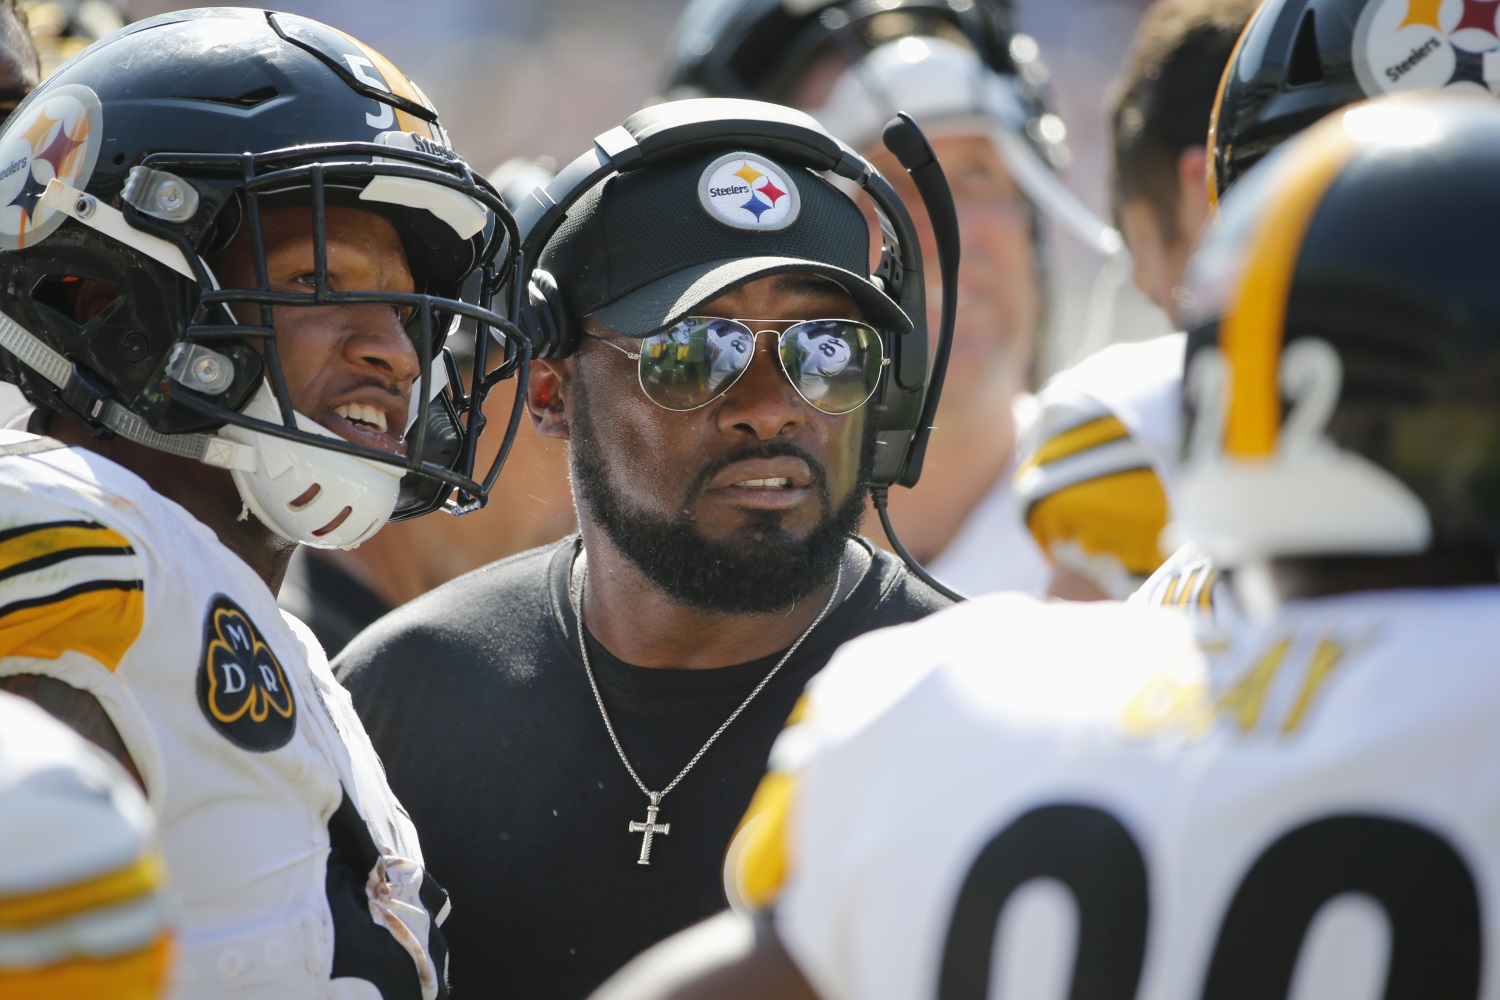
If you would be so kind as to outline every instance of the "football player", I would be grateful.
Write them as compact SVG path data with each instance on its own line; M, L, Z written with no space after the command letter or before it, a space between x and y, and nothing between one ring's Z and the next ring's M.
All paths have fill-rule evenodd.
M26 700L0 692L0 994L10 1000L84 1000L100 996L123 1000L150 1000L165 995L171 948L162 865L156 852L150 807L128 774L112 759Z
M1019 430L1031 417L1031 380L1047 311L1048 220L1061 221L1089 245L1107 254L1118 245L1118 235L1090 215L1056 177L1067 158L1065 123L1044 104L1046 74L1035 40L1017 30L1010 0L891 0L877 4L855 0L692 0L679 21L670 51L664 89L673 96L708 95L768 99L806 110L836 136L867 156L896 185L906 204L921 205L914 186L881 141L882 128L899 110L910 113L927 134L952 186L963 246L953 353L919 487L890 496L889 514L905 545L937 578L967 594L1014 588L1040 592L1051 571L1023 525L1011 483ZM938 268L928 271L930 328L938 329ZM930 226L919 211L917 222L927 259L937 259Z
M389 521L457 502L478 507L494 477L473 471L479 408L489 385L521 362L520 352L490 352L491 331L515 330L499 315L456 296L470 274L481 271L484 303L513 261L514 225L493 190L457 157L423 93L375 50L300 15L221 8L162 14L95 44L42 83L0 130L0 369L36 405L30 431L0 435L0 687L31 698L117 758L143 787L157 820L178 924L177 995L438 997L445 994L444 893L423 869L421 848L350 704L306 627L278 613L273 597L294 546L353 547ZM441 343L459 315L477 320L475 375L467 393Z
M1072 599L1126 598L1163 563L1159 538L1170 519L1169 497L1180 435L1179 401L1184 336L1174 334L1144 342L1111 346L1053 377L1037 396L1041 412L1024 444L1015 484L1028 527L1054 566L1049 593ZM1210 211L1205 184L1208 128L1216 88L1240 34L1259 0L1158 0L1144 14L1111 112L1114 214L1133 261L1135 284L1182 329L1175 291L1190 251ZM1172 587L1169 603L1208 604L1212 591L1208 568Z
M1500 994L1500 785L1491 762L1500 751L1500 683L1491 667L1500 633L1500 495L1493 487L1500 455L1500 286L1491 280L1500 252L1473 220L1500 217L1500 104L1456 95L1413 95L1350 107L1297 138L1224 199L1221 222L1189 266L1188 437L1180 514L1187 536L1235 574L1247 610L1220 656L1203 656L1183 616L1121 605L1041 604L1016 595L996 595L849 644L810 688L802 717L777 743L744 879L761 919L721 918L636 963L600 998L761 996L843 998L998 997L1494 997Z

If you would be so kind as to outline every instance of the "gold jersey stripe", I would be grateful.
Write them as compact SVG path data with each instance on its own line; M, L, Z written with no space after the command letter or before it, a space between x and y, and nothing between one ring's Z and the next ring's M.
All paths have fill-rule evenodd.
M0 606L0 657L32 657L42 659L56 659L68 651L75 651L92 657L113 672L141 633L144 621L144 599L141 580L127 581L99 581L83 584L46 597Z
M1163 561L1158 540L1169 518L1167 496L1159 478L1152 469L1133 469L1068 486L1035 502L1026 513L1027 527L1050 559L1055 545L1073 542L1089 555L1110 554L1135 576L1149 576Z
M1294 169L1270 196L1243 254L1244 272L1225 312L1220 331L1220 344L1230 368L1229 406L1225 429L1225 453L1235 459L1269 459L1274 451L1281 423L1281 397L1278 374L1286 311L1293 276L1308 227L1327 190L1348 163L1356 147L1350 135L1334 122L1308 133Z
M17 970L0 969L0 996L10 1000L153 1000L165 996L168 972L171 966L172 938L164 932L146 947L121 955L104 958L74 958L33 969Z
M798 699L784 724L784 728L789 728L802 722L806 716L810 703L809 694L803 693Z
M135 552L128 539L111 529L93 522L78 521L74 522L53 522L9 530L0 535L0 579L52 565L70 558L91 555L130 555Z
M1088 422L1049 438L1022 465L1016 472L1018 477L1028 470L1079 454L1090 449L1128 437L1130 432L1115 416L1104 416Z
M1197 602L1199 607L1206 608L1211 608L1214 588L1221 575L1220 570L1210 570L1204 581Z
M783 772L771 771L763 778L740 825L745 839L739 851L737 881L745 902L758 909L763 909L775 901L785 883L789 870L787 846L787 825L790 803L797 783L792 776Z
M159 892L163 882L163 869L155 854L147 854L125 867L81 882L18 896L0 897L0 931L25 930L115 906Z

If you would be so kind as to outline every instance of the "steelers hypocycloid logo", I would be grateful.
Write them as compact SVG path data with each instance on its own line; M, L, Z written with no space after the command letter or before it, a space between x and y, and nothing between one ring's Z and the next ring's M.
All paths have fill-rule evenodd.
M1500 0L1377 0L1365 7L1356 26L1352 57L1357 78L1367 95L1447 87L1500 93Z
M254 752L266 752L280 748L290 741L295 730L295 700L280 662L247 614L226 596L219 595L211 602L205 623L205 647L198 675L197 690L200 706L211 725L235 745Z
M94 169L102 141L102 114L97 96L86 86L71 84L59 87L27 107L23 113L11 119L0 136L0 247L13 250L35 245L54 232L67 216L46 205L41 198L54 177L77 189L84 189Z
M772 231L785 228L794 222L800 209L800 195L789 173L765 158L746 153L732 153L719 158L707 167L701 176L698 187L700 203L711 217L732 227L755 231Z

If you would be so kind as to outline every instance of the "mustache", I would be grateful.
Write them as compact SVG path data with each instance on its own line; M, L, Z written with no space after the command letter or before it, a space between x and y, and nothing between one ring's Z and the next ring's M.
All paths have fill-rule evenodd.
M829 499L828 479L825 467L804 450L791 443L773 441L749 446L710 462L697 475L687 491L688 499L699 495L710 481L722 470L733 463L745 460L790 457L799 459L807 464L816 486L827 504Z
M328 395L333 396L369 388L377 389L405 406L421 384L420 376L409 385L402 385L399 381L370 374L350 375L334 380L328 386Z

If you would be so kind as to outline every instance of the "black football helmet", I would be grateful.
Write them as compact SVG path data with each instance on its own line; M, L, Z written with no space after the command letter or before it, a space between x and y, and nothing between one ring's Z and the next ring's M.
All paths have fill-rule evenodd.
M836 51L850 63L821 106L804 108L834 135L858 149L878 144L883 125L898 112L907 112L931 135L953 128L986 133L1032 207L1032 234L1042 287L1048 286L1048 252L1042 218L1054 219L1089 247L1106 258L1120 251L1120 236L1071 194L1055 173L1069 162L1066 123L1046 106L1048 75L1035 40L1017 30L1011 0L689 0L670 41L661 91L669 98L713 96L791 102L791 88L820 52Z
M1278 556L1409 554L1436 548L1500 549L1500 282L1500 251L1482 222L1500 215L1500 103L1467 95L1428 93L1381 98L1345 109L1293 140L1229 191L1188 273L1187 453L1174 506L1185 535L1226 566Z
M1247 27L1224 74L1210 132L1210 197L1216 198L1277 145L1339 108L1381 94L1440 88L1500 93L1500 75L1493 58L1500 49L1500 32L1493 3L1420 0L1267 0Z
M505 453L482 477L473 470L483 400L494 383L523 369L527 342L489 302L515 266L516 226L494 189L455 155L435 111L417 86L376 51L335 29L301 16L250 9L214 8L169 13L133 24L83 50L27 98L0 132L0 375L19 384L34 403L68 415L90 429L230 469L249 509L286 538L328 547L356 544L390 518L483 505ZM403 313L421 365L401 456L347 441L292 410L277 353L272 307L388 303ZM325 254L327 211L332 206L355 207L387 218L399 234L416 287L412 294L339 291L329 287ZM265 275L260 209L289 203L310 206L317 271L307 293L272 292ZM251 240L260 287L220 288L207 261L240 233ZM74 318L72 296L82 278L116 289L115 299L85 322ZM475 361L468 389L443 341L466 318ZM289 510L313 484L322 492L304 511ZM345 505L354 511L336 531L321 531Z
M1065 131L1060 120L1046 110L1045 93L1048 77L1034 40L1017 32L1011 0L857 0L689 0L670 41L661 91L669 98L713 96L786 101L786 91L814 53L833 45L855 63L873 47L873 40L864 37L862 27L876 17L895 14L913 18L913 34L928 34L937 22L959 33L989 71L1015 80L1015 92L1025 117L1022 131L1045 163L1056 168L1066 161Z

